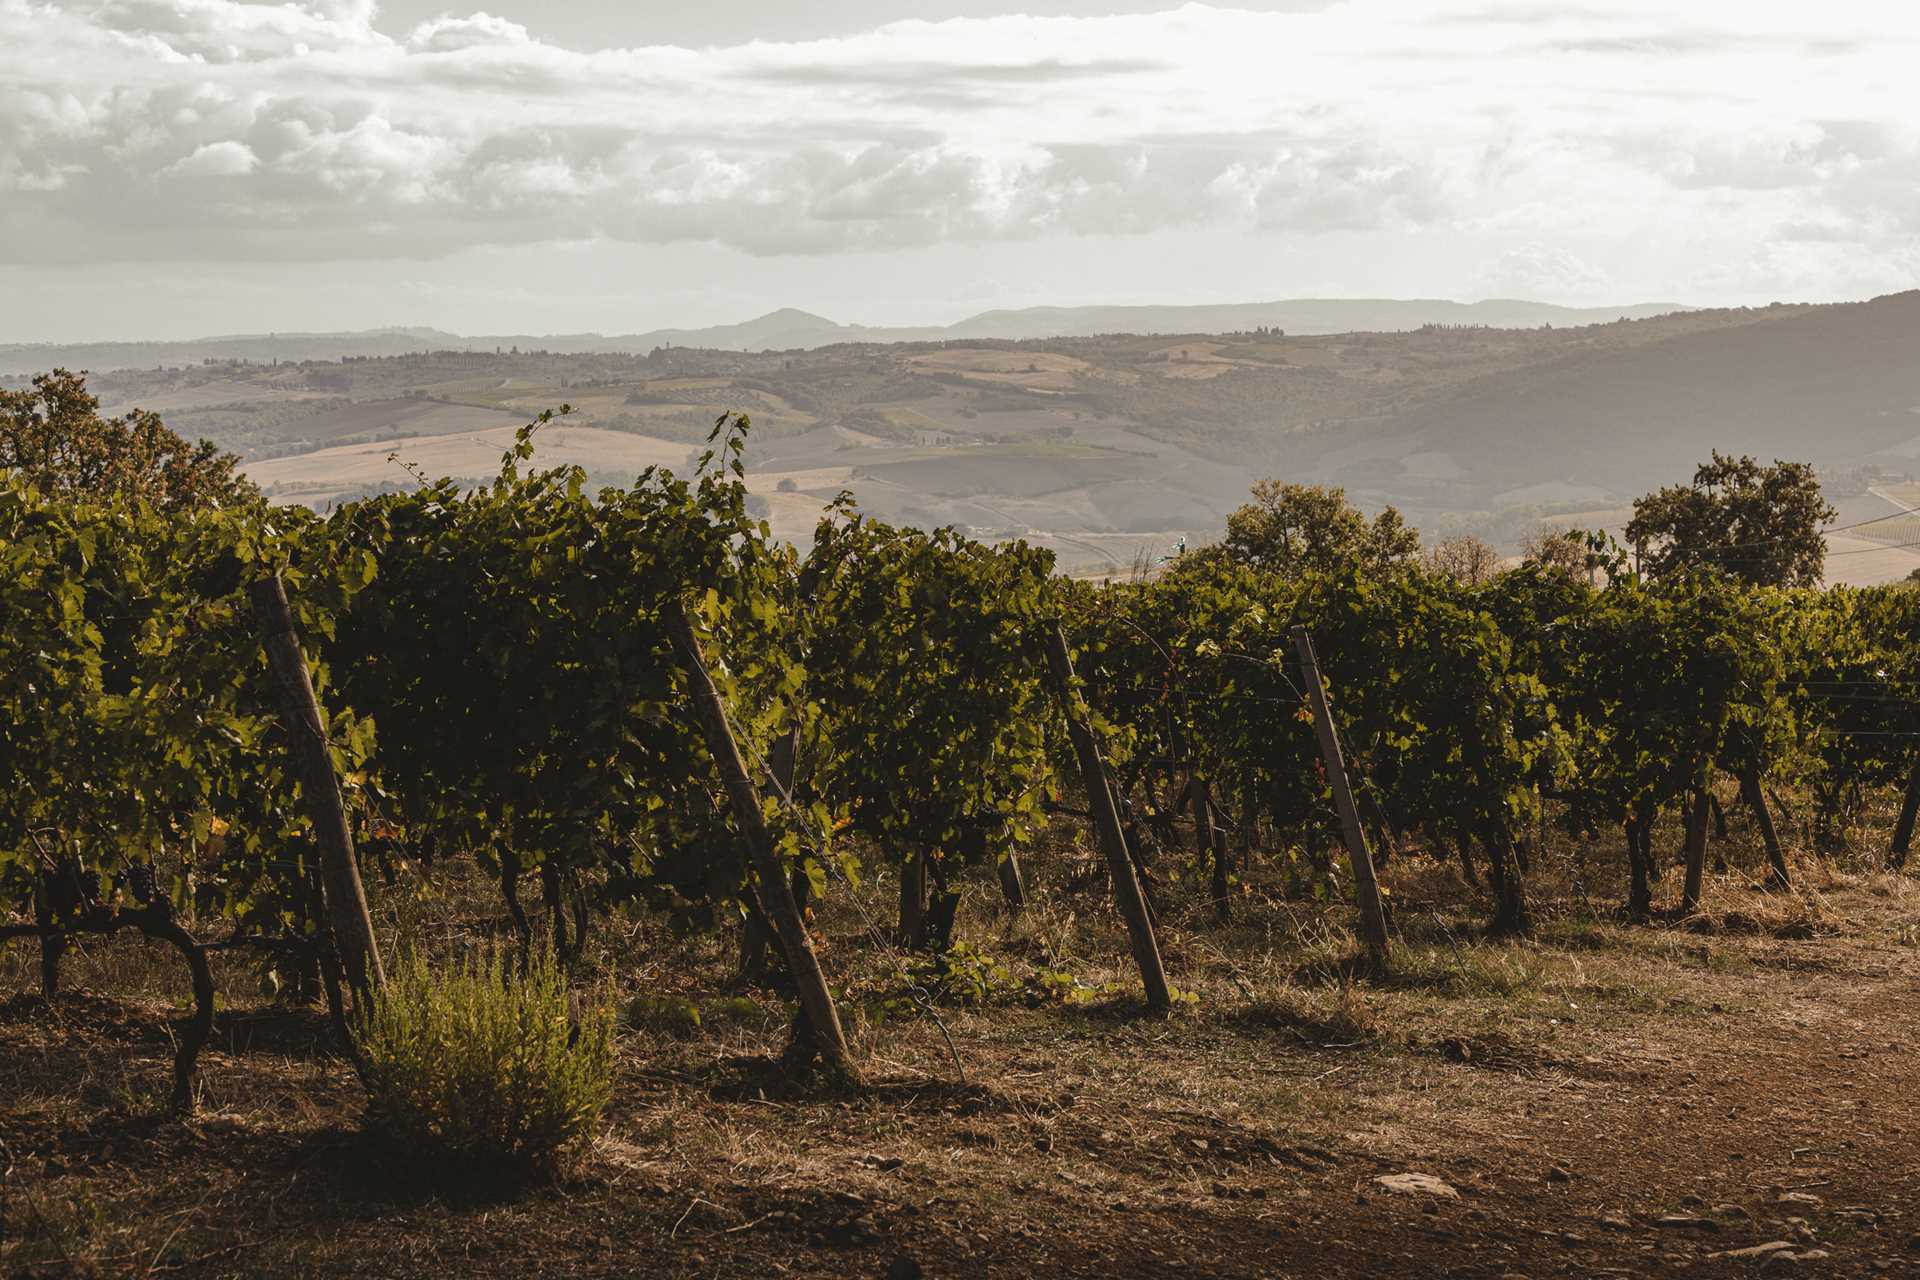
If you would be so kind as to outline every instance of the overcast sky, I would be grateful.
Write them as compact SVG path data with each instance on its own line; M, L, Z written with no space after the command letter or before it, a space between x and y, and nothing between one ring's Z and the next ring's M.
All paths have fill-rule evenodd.
M319 0L277 6L217 0L0 0L0 298L0 342L426 324L462 331L618 331L737 320L785 304L865 323L944 322L990 306L1098 302L1248 301L1295 296L1518 296L1578 304L1665 300L1710 304L1861 297L1920 283L1920 4L1749 0L1356 0L1171 8L1145 0L714 0L673 6L627 0L489 0L489 14L443 0Z

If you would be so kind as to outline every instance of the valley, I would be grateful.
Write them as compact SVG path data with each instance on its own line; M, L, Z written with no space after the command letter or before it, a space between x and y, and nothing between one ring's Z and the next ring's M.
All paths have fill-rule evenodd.
M1068 573L1126 573L1179 544L1210 541L1260 476L1342 485L1362 507L1398 506L1430 538L1468 531L1509 552L1543 525L1621 528L1635 495L1683 479L1717 442L1816 464L1844 525L1899 513L1920 452L1920 292L1855 304L1681 311L1597 324L1524 328L1432 325L1401 332L1285 333L1263 325L1235 332L852 343L755 351L661 345L642 352L445 349L273 363L242 359L94 372L91 382L107 409L154 408L176 429L241 453L248 474L276 500L325 506L414 482L407 466L475 482L492 474L516 428L542 409L573 406L537 443L541 463L582 466L594 483L625 483L646 466L691 467L718 415L743 411L754 422L747 461L757 509L780 537L805 542L824 507L844 490L879 518L922 527L950 524L987 541L1021 537L1054 550ZM1832 581L1872 582L1904 577L1920 563L1905 521L1835 534Z

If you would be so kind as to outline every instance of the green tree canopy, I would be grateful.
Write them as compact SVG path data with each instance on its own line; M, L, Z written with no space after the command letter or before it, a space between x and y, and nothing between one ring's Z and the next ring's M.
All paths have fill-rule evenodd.
M1374 570L1412 559L1419 551L1419 533L1405 523L1398 511L1389 506L1371 521L1348 501L1342 488L1284 483L1264 478L1252 487L1253 500L1228 516L1225 552L1233 558L1258 568L1286 572L1334 572L1346 568Z
M143 499L163 511L232 505L258 496L256 488L236 471L238 459L205 441L193 445L166 426L156 413L137 410L117 418L102 418L98 399L86 390L85 375L58 369L34 377L31 390L0 391L0 469L19 472L30 486L46 496L91 499Z
M1704 565L1714 566L1756 585L1818 586L1823 576L1825 549L1821 526L1835 517L1835 509L1825 501L1811 465L1777 460L1768 467L1747 456L1736 458L1715 451L1710 461L1699 466L1690 485L1667 486L1634 502L1635 516L1626 529L1628 541L1642 548L1644 571L1657 577Z

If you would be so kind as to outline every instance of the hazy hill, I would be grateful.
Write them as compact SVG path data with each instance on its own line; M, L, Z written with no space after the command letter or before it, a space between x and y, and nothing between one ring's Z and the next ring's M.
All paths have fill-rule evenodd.
M352 332L227 335L177 341L76 343L72 344L0 344L0 376L40 372L56 367L100 371L200 364L206 360L270 363L274 361L339 360L348 356L392 356L463 344L469 340L434 330L418 328L385 328Z
M947 328L942 335L951 338L1038 338L1108 334L1214 334L1277 328L1288 334L1311 335L1368 332L1402 332L1433 324L1511 328L1590 325L1622 319L1640 319L1687 309L1678 304L1659 303L1597 308L1577 308L1515 300L1492 300L1470 303L1439 300L1342 299L1307 299L1230 305L1045 307L985 312Z
M608 345L597 349L645 352L660 346L687 346L713 349L749 351L809 349L850 340L850 336L859 332L856 326L848 326L795 308L784 308L743 323L697 329L668 329L604 340Z
M1557 494L1564 499L1625 499L1682 476L1713 449L1806 461L1832 469L1877 464L1904 469L1920 460L1920 291L1854 304L1755 312L1753 322L1673 335L1661 341L1622 349L1572 350L1546 361L1477 378L1434 400L1409 406L1341 439L1322 439L1310 465L1322 477L1422 506L1481 508Z
M1359 300L1321 299L1226 305L1047 307L987 311L951 325L907 328L847 325L789 307L739 324L690 329L664 329L635 334L459 335L434 329L398 327L339 333L289 333L219 336L174 342L106 342L71 344L0 344L0 375L19 375L59 366L100 371L233 360L261 363L389 356L445 350L545 351L560 354L644 353L665 346L734 351L812 350L841 343L881 343L992 339L1021 340L1113 334L1209 334L1272 328L1299 335L1407 331L1431 324L1518 328L1584 325L1684 311L1670 302L1583 309L1523 301Z
M1480 327L1492 304L1445 310L1446 321L1398 332L1307 333L1269 308L1173 310L1174 320L1233 326L1215 335L1104 334L1026 339L948 336L892 344L865 339L807 348L792 335L843 336L842 327L803 312L782 312L716 335L754 350L691 345L714 331L677 331L639 353L556 350L558 339L504 339L465 351L437 331L383 331L359 339L420 349L343 362L153 365L93 376L108 409L154 408L178 429L236 450L276 499L324 505L411 479L386 457L394 450L432 471L475 480L491 474L516 424L565 401L577 412L545 447L608 483L629 481L641 458L687 466L719 413L746 410L754 421L748 464L757 501L784 536L806 539L823 505L847 488L876 516L922 526L953 523L982 538L1024 537L1056 550L1067 567L1120 569L1181 537L1212 539L1258 476L1340 483L1369 508L1393 502L1431 536L1466 528L1510 547L1546 517L1591 527L1617 525L1634 496L1683 478L1715 448L1815 462L1851 520L1899 509L1887 495L1920 463L1920 292L1854 304L1672 312L1647 319L1573 325ZM1858 581L1904 576L1920 558L1867 543L1842 562ZM1153 314L1090 309L1042 314L1042 327L1151 327ZM1382 324L1418 318L1412 303L1272 304L1332 307L1317 318L1343 327L1375 305Z

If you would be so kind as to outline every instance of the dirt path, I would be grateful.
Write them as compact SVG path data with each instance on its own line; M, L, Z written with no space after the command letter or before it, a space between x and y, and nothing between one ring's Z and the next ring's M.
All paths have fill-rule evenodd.
M1575 1262L1585 1267L1714 1271L1757 1266L1757 1259L1714 1259L1715 1253L1785 1240L1807 1265L1854 1273L1873 1263L1920 1270L1920 1216L1913 1212L1920 1176L1913 1138L1920 1071L1911 1040L1914 985L1903 981L1833 1004L1804 1002L1799 1024L1743 1034L1738 1013L1724 1015L1690 1054L1673 1045L1653 1046L1622 1078L1578 1083L1526 1103L1509 1139L1490 1134L1488 1194L1460 1216L1470 1223L1477 1208L1497 1227L1464 1234L1534 1274ZM1647 1226L1664 1218L1689 1225ZM1559 1182L1555 1167L1573 1175Z
M1625 1059L1558 1063L1526 1079L1508 1075L1499 1086L1512 1109L1491 1119L1476 1108L1439 1132L1347 1135L1345 1149L1286 1153L1296 1164L1276 1186L1219 1187L1215 1205L1146 1214L1131 1228L1125 1214L1076 1224L1032 1269L1063 1275L1538 1277L1552 1275L1920 1275L1920 1068L1915 1021L1920 981L1890 974L1862 986L1847 978L1821 978L1756 1028L1753 1011L1726 1009L1688 1043L1642 1041ZM1412 1170L1437 1175L1460 1197L1387 1191L1374 1178ZM1015 1274L999 1259L978 1274Z

